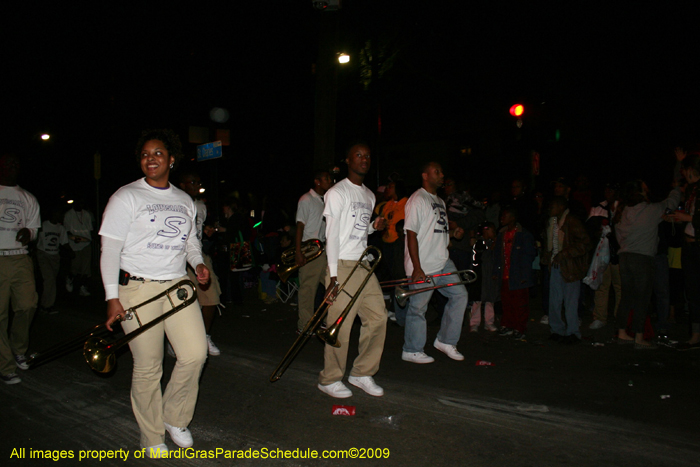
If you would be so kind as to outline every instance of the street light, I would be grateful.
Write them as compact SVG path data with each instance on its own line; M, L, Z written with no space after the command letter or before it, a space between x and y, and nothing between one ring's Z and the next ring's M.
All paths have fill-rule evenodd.
M339 53L338 56L338 62L341 64L345 64L349 62L350 60L350 56L347 54L343 53Z
M50 135L45 133L41 135L41 139L44 141L46 141L50 139Z

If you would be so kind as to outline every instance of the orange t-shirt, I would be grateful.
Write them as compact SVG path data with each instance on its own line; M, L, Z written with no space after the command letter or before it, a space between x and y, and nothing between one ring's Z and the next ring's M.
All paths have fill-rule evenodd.
M381 214L386 220L387 225L383 234L382 239L385 243L394 243L398 238L398 233L396 230L396 224L405 218L405 205L407 201L407 197L397 201L389 201L385 203Z

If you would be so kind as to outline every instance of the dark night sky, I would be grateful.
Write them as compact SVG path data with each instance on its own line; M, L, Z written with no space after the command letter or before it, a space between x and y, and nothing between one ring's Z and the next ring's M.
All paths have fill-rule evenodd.
M220 127L230 129L232 145L226 149L224 162L200 164L206 182L212 169L227 180L224 191L236 189L260 191L262 186L273 187L295 202L307 184L312 165L315 78L311 69L317 58L320 16L338 15L340 44L354 57L350 67L339 71L338 140L373 128L376 96L380 96L383 128L381 146L374 149L382 171L404 164L397 146L435 147L473 148L471 159L455 158L451 153L436 153L449 169L471 180L491 179L499 183L520 172L522 163L516 162L526 151L537 149L542 153L543 177L584 172L594 179L602 172L621 179L656 173L671 164L673 146L695 147L698 139L697 31L697 11L670 6L641 9L638 3L593 8L590 4L539 7L522 2L492 6L461 6L466 2L422 2L414 7L398 1L345 0L342 11L325 14L312 9L309 1L261 2L231 2L225 6L194 5L186 8L127 7L120 3L92 4L89 9L53 4L50 8L15 7L2 16L3 145L17 149L25 157L22 184L47 204L63 192L73 197L77 191L93 198L92 157L97 150L103 155L102 198L141 175L132 162L133 146L141 128L172 127L186 140L188 125L214 126L207 116L213 106L228 108L232 118ZM359 84L357 52L370 39L393 61L379 80L366 92ZM524 102L529 110L519 134L506 110L515 102ZM44 130L55 136L49 144L40 144L35 136ZM552 140L556 129L563 135L557 144Z

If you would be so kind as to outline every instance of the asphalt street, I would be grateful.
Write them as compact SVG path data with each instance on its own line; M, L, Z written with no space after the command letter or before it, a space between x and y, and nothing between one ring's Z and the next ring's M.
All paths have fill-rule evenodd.
M638 351L612 342L610 327L591 332L584 319L584 340L578 345L566 346L548 341L548 327L538 323L541 312L534 302L526 342L519 342L482 331L470 334L465 326L458 349L467 357L463 362L452 361L429 345L425 351L437 359L432 365L418 365L401 361L402 328L390 322L381 368L375 379L385 390L384 397L372 397L355 388L352 398L335 400L316 389L317 376L322 366L322 343L311 340L280 381L270 384L268 377L295 338L296 310L287 304L264 305L251 292L242 306L229 306L215 322L212 335L223 354L209 359L202 376L198 406L190 428L196 441L193 450L179 452L184 457L154 460L138 458L139 434L130 406L131 359L128 350L119 355L117 370L105 376L92 372L78 351L28 371L20 371L22 384L0 386L4 417L1 425L0 450L3 465L242 465L325 466L348 465L453 466L638 466L697 466L700 459L699 401L700 351L680 352L666 346L654 351ZM31 351L38 351L80 333L103 320L105 307L100 298L62 298L57 315L37 314L31 333ZM685 336L687 318L680 317L670 338L678 340ZM332 415L332 405L354 406L355 416ZM354 326L350 358L357 354L358 321ZM433 341L439 325L435 320L428 327L428 343ZM175 361L166 356L164 384ZM165 436L172 453L177 447ZM492 362L491 366L477 365L478 361ZM319 458L304 458L316 452Z

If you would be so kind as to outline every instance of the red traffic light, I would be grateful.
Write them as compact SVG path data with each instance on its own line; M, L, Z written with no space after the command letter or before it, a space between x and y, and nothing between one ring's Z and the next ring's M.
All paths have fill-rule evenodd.
M524 111L524 106L521 104L516 104L512 106L511 105L510 111L509 111L512 116L516 117L520 117L523 115Z

